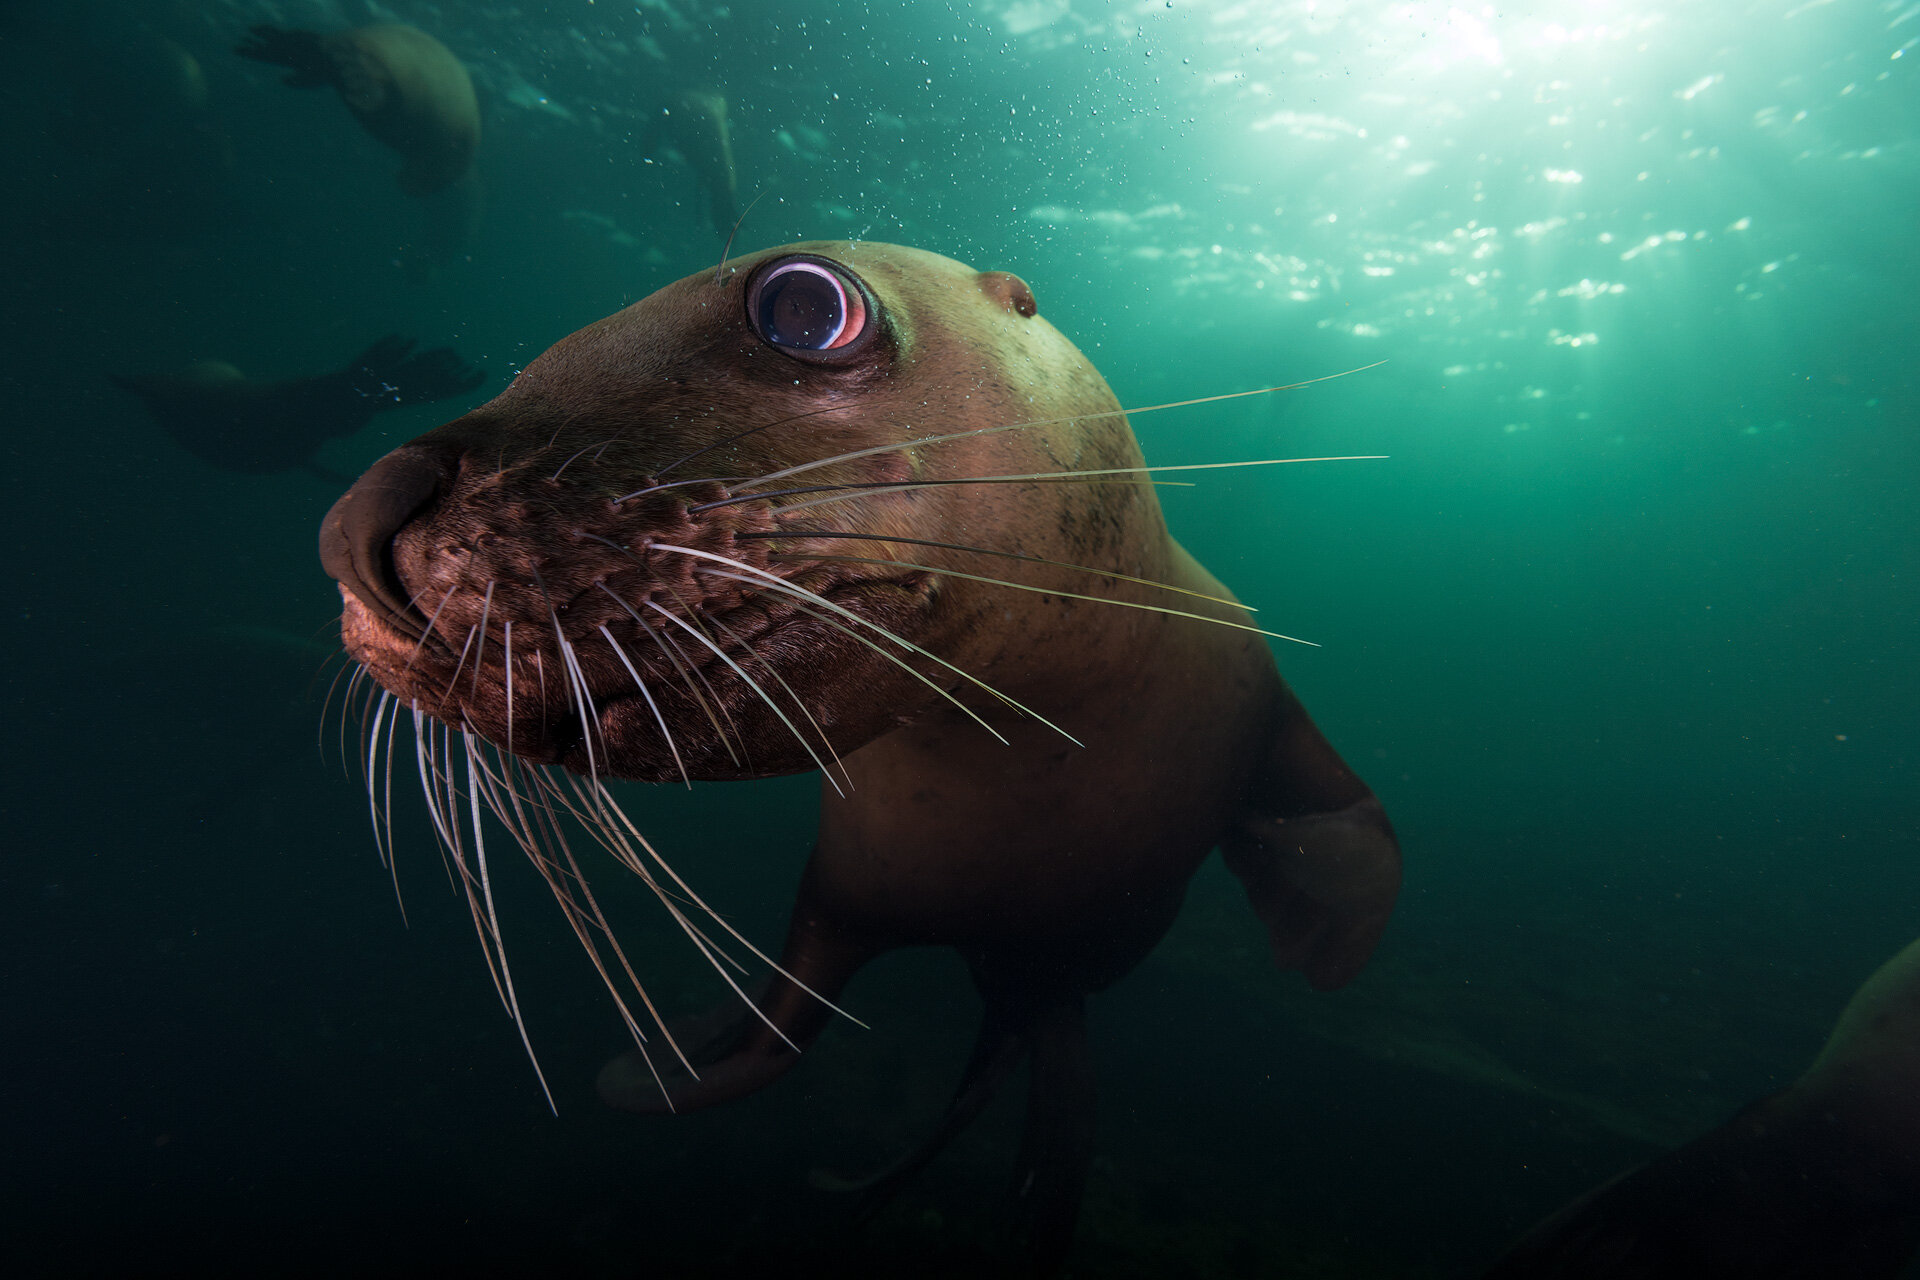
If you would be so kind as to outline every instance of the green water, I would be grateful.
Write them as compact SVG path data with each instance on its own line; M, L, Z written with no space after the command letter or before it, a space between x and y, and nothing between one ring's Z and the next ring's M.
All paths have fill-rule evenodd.
M984 1274L1020 1122L1010 1095L864 1234L842 1234L806 1171L873 1167L930 1126L961 1065L977 1011L959 964L943 954L890 957L849 992L871 1032L837 1027L779 1088L717 1111L648 1122L602 1110L590 1081L623 1032L540 886L502 876L529 1023L561 1113L550 1115L415 806L398 814L404 927L332 719L315 749L338 601L312 550L337 479L229 474L185 454L108 377L220 358L263 378L333 369L384 332L452 346L491 376L475 404L558 337L720 257L695 178L678 156L634 141L675 93L710 86L728 97L750 250L810 237L892 240L1020 274L1131 407L1364 371L1271 396L1135 416L1152 463L1367 454L1385 459L1201 473L1161 496L1178 537L1278 630L1317 642L1277 656L1321 726L1382 796L1405 845L1406 894L1369 972L1332 997L1273 970L1237 885L1210 866L1168 942L1094 1009L1103 1120L1074 1275L1464 1275L1565 1200L1793 1079L1858 981L1918 931L1920 410L1910 351L1920 199L1920 7L1899 3L1435 4L753 3L16 3L0 5L0 131L10 179L0 215L8 564L4 1072L12 1141L0 1236L37 1272L481 1270L687 1275L832 1262L855 1274ZM421 271L427 216L330 94L298 94L230 48L253 21L330 28L392 18L430 30L470 66L482 99L481 213L472 238ZM812 782L795 779L631 798L690 874L763 942L775 942L811 835ZM340 477L470 405L396 411L318 456ZM713 998L634 906L638 941L685 1008Z

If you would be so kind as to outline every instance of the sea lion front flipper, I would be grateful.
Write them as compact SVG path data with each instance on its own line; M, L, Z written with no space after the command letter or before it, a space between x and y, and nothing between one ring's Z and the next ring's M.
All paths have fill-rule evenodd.
M365 407L375 412L448 398L475 390L486 381L484 370L467 364L451 348L441 347L415 352L416 340L388 334L372 344L340 373L356 396L368 402Z
M646 1051L630 1050L606 1063L595 1080L602 1101L617 1108L652 1114L696 1110L755 1092L784 1074L818 1035L835 1011L827 1002L836 999L847 981L876 950L830 934L814 914L797 908L779 971L750 993L752 1009L736 999L702 1015L673 1021L670 1031L686 1062L656 1036Z
M817 1190L859 1192L853 1225L865 1223L886 1206L907 1182L944 1150L979 1115L1004 1080L1022 1060L1030 1059L1027 1108L1020 1152L1014 1168L1012 1194L1032 1275L1052 1275L1064 1261L1073 1237L1093 1149L1095 1102L1094 1078L1086 1030L1084 998L1074 996L1032 1004L1022 998L996 998L991 987L982 986L987 1004L968 1064L938 1126L911 1151L877 1173L856 1181L815 1170L809 1180Z
M1031 1057L1027 1109L1020 1153L1015 1166L1014 1193L1017 1212L1026 1233L1026 1248L1033 1276L1050 1276L1061 1268L1071 1246L1093 1154L1095 1111L1094 1075L1086 1028L1084 1000L1076 999L1046 1006L1028 1029Z
M854 1179L817 1168L809 1176L809 1183L819 1190L839 1193L854 1192L860 1196L852 1221L856 1225L864 1223L885 1207L905 1184L968 1127L994 1095L1006 1075L1025 1058L1031 1046L1017 1028L990 1005L983 1016L968 1063L938 1125L920 1144L877 1172Z
M1265 926L1275 958L1282 967L1301 970L1315 990L1333 990L1352 980L1366 963L1384 929L1401 885L1399 846L1381 804L1332 749L1290 692L1282 691L1283 702L1263 773L1254 783L1252 801L1221 848L1228 868L1240 879Z
M266 25L255 25L233 51L240 56L291 69L282 81L286 86L300 88L319 88L338 85L337 70L319 34L311 31L289 30Z

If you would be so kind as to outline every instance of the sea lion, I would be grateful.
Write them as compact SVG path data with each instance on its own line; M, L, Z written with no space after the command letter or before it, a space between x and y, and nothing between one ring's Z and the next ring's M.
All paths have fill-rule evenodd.
M1022 280L904 247L836 241L765 250L673 284L552 346L498 398L381 459L328 513L320 558L341 586L345 648L378 685L370 736L412 707L434 810L513 1008L484 870L464 809L489 806L537 862L588 947L601 949L597 906L538 816L565 806L650 884L689 930L692 907L599 781L744 778L821 768L825 804L776 975L751 1009L678 1042L611 1062L598 1083L607 1102L640 1110L705 1106L763 1087L793 1065L853 972L890 948L939 943L962 953L987 1006L976 1050L936 1140L876 1182L886 1191L959 1128L1023 1054L1034 1058L1020 1186L1033 1254L1044 1267L1066 1250L1092 1145L1083 1001L1133 968L1169 928L1199 861L1220 846L1268 926L1275 956L1325 990L1354 977L1382 932L1400 882L1398 847L1379 802L1315 728L1237 601L1170 537L1123 411L1088 359L1044 319ZM716 916L697 922L703 948L725 938Z
M325 374L274 381L250 380L229 362L201 361L176 374L111 375L113 383L139 397L155 420L181 445L200 459L223 469L256 474L315 467L314 453L326 440L351 436L369 423L377 413L468 393L486 381L483 371L466 365L449 347L414 352L415 341L390 334L371 345L344 368Z
M712 90L695 90L680 94L650 122L640 139L640 149L643 154L664 143L674 146L691 169L707 197L709 223L722 237L732 232L737 216L737 178L731 145L727 98Z
M1915 941L1877 970L1850 1000L1819 1057L1791 1087L1747 1108L1724 1126L1588 1194L1538 1226L1488 1273L1489 1280L1533 1278L1683 1280L1718 1277L1769 1280L1822 1276L1875 1280L1902 1275L1920 1250L1920 941Z
M292 69L282 83L295 88L333 87L365 130L404 158L397 182L406 194L420 198L449 188L468 174L480 137L479 107L469 73L453 52L424 31L402 24L380 24L327 33L255 25L235 50L240 56Z

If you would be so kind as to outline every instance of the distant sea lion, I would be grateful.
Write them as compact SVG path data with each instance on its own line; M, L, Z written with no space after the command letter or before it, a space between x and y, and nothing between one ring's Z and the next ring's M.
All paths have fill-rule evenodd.
M937 1139L875 1183L884 1192L963 1124L1024 1054L1034 1058L1020 1186L1035 1257L1049 1265L1065 1252L1092 1147L1083 1000L1132 969L1168 930L1199 861L1221 846L1268 927L1275 955L1324 990L1351 980L1373 951L1400 885L1399 852L1380 804L1311 723L1238 603L1170 537L1126 419L1100 374L1038 311L1023 281L904 247L834 242L773 248L683 280L561 341L526 368L501 397L387 455L335 504L321 529L321 561L342 586L344 645L374 682L372 742L403 706L413 710L431 801L510 1007L517 1008L467 804L491 808L540 868L613 987L625 966L550 818L564 806L649 884L704 948L727 941L724 920L702 915L616 807L601 781L745 778L822 768L824 808L779 969L755 1006L693 1040L629 1054L601 1073L604 1098L640 1110L705 1106L761 1088L793 1065L853 972L889 948L942 943L962 953L987 1005L977 1048Z
M456 396L476 389L486 380L483 372L467 365L449 348L434 348L415 353L415 341L390 335L377 341L340 371L277 381L250 380L231 364L221 361L201 361L176 374L113 375L112 382L139 397L155 419L183 447L211 465L246 473L268 473L314 466L314 453L326 440L354 435L382 411Z
M481 133L478 104L469 73L453 53L430 35L409 25L383 24L325 33L257 25L235 50L240 56L292 69L282 82L296 88L332 87L367 132L402 156L404 163L397 181L406 194L420 198L451 187L469 172Z
M1915 941L1876 971L1849 1001L1822 1053L1793 1086L1746 1109L1724 1126L1578 1200L1537 1227L1488 1273L1488 1279L1647 1280L1788 1280L1824 1276L1879 1280L1904 1274L1920 1249L1920 941Z
M693 171L707 197L709 223L722 236L730 234L738 215L737 177L731 145L727 99L716 91L700 90L679 94L670 106L654 117L638 141L643 154L665 143L675 147Z

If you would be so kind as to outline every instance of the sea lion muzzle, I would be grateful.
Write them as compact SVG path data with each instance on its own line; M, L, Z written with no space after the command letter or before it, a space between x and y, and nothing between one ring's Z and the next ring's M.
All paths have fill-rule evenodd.
M415 609L395 571L392 556L393 537L438 494L448 478L445 461L434 452L408 446L383 457L334 503L323 521L319 539L321 565L356 601L399 631L416 636L424 635L426 620Z

